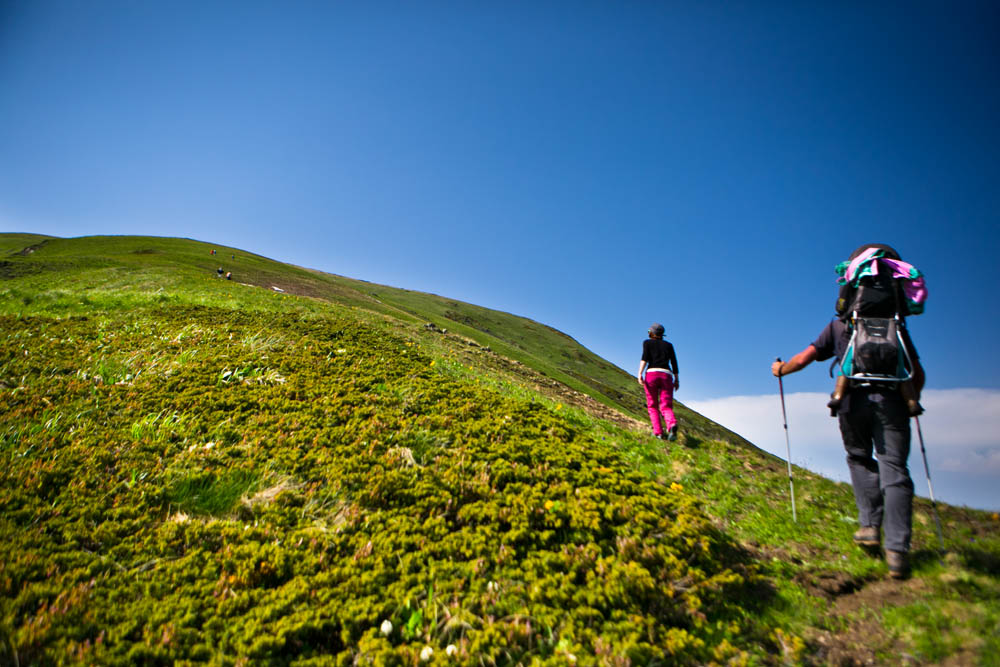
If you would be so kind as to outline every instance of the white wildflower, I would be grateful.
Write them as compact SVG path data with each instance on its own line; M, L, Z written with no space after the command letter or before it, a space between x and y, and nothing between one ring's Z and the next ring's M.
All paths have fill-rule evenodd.
M446 654L449 656L454 656L457 652L458 651L457 647L453 644L449 644L446 648Z
M391 634L393 629L393 625L390 620L387 619L382 622L380 627L380 631L382 635L387 636Z
M433 655L433 650L430 646L426 646L421 650L420 657L421 661L426 662L430 660Z

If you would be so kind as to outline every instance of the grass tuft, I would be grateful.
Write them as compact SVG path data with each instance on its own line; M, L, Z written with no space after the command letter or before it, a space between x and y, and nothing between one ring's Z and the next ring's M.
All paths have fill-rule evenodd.
M179 478L168 484L167 499L172 508L188 514L222 517L233 511L243 497L253 493L258 490L259 478L255 473L239 470L233 470L220 473L205 471L194 473Z

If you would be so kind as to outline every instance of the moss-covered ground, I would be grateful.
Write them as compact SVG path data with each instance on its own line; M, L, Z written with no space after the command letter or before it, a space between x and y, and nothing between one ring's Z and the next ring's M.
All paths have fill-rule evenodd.
M982 663L1000 662L1000 521L988 513L939 505L948 552L939 553L930 505L916 504L914 577L905 583L885 582L885 564L850 545L854 513L850 488L796 468L799 521L791 521L785 464L696 414L681 409L682 441L668 446L646 434L633 380L557 331L505 313L293 267L240 251L184 240L134 237L70 239L0 234L0 659L2 664L634 664ZM235 273L233 282L213 277L216 263Z

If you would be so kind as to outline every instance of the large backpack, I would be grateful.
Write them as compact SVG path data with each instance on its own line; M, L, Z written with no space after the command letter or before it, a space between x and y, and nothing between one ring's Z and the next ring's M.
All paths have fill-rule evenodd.
M836 266L840 286L836 307L837 316L846 321L856 312L863 317L886 317L916 315L923 313L927 290L923 275L918 269L900 259L899 255L892 247L882 244L866 244L854 251L849 259Z
M837 303L837 314L848 326L850 341L846 353L840 363L838 374L859 382L884 382L895 383L908 381L913 377L914 364L904 340L905 317L922 313L927 294L923 276L916 268L902 261L896 251L889 246L878 244L867 244L857 249L848 260L837 266L841 288Z

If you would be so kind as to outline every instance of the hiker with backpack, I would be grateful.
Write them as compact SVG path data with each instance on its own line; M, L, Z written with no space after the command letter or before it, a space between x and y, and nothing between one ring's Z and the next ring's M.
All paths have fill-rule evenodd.
M643 350L638 372L638 380L645 390L648 410L654 434L658 438L673 441L677 435L677 420L673 410L673 392L679 388L679 374L675 351L671 343L663 339L665 330L662 324L654 323L648 330L648 339L643 342Z
M912 518L913 483L907 465L910 448L910 416L921 412L918 401L925 375L905 324L905 316L922 313L926 292L921 273L901 260L898 253L888 245L867 244L856 249L849 259L837 266L841 288L836 307L837 317L827 324L814 342L786 362L774 361L770 371L778 378L801 370L813 362L834 358L838 376L829 406L838 419L861 526L852 537L862 548L877 549L881 543L880 530L885 529L885 556L890 576L899 579L908 576Z

